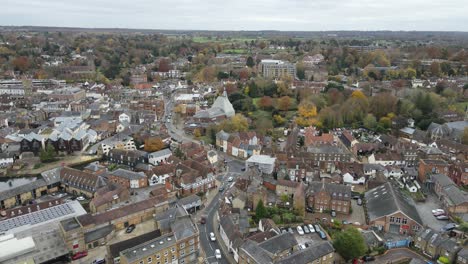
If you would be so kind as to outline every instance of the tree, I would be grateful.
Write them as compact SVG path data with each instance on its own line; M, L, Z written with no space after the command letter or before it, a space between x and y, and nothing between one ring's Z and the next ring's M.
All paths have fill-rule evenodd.
M258 100L258 106L263 110L268 110L272 108L273 103L273 99L269 96L264 96Z
M194 129L193 135L197 138L201 137L201 133L200 129L196 128L197 129Z
M168 59L164 59L164 58L160 60L159 63L158 71L161 72L169 72L170 68L170 63Z
M274 115L273 118L275 127L283 125L286 121L285 118L284 118L280 115Z
M441 73L441 68L439 63L437 62L433 62L430 66L430 71L432 75L432 76L439 77Z
M351 97L356 98L363 99L367 99L366 95L364 95L364 93L362 91L358 90L354 91L353 90L353 94L352 92Z
M280 200L284 203L285 203L289 201L289 196L287 194L283 194L280 196Z
M56 152L54 148L51 144L48 144L45 149L41 149L39 155L41 162L45 162L45 163L54 161L56 157Z
M279 110L284 111L288 111L291 105L291 98L288 96L284 96L280 98L279 98L277 103L278 107Z
M364 127L368 129L373 130L376 128L377 122L375 116L371 114L366 114L368 115L364 118L363 123Z
M255 66L255 62L251 56L250 56L247 58L246 65L251 68Z
M30 66L30 63L27 57L23 56L15 58L12 62L14 69L14 70L22 72L22 73L28 70Z
M156 137L149 137L151 138L147 138L144 142L144 150L147 152L153 152L158 151L164 148L165 146L165 145L161 139L162 138Z
M468 145L468 127L465 127L463 132L462 139L462 143L466 145Z
M336 250L346 261L362 256L366 252L367 248L362 235L357 229L352 227L345 230L341 232L337 233L333 241L333 245Z
M317 124L317 118L316 120L317 114L317 109L315 105L311 103L307 102L304 102L299 105L298 110L298 116L295 121L299 126L306 127Z
M303 63L297 63L296 66L296 74L297 76L300 80L304 80L305 78L305 68Z
M268 213L264 205L262 200L260 199L257 204L255 214L256 212L256 219L259 220L267 217L268 215Z

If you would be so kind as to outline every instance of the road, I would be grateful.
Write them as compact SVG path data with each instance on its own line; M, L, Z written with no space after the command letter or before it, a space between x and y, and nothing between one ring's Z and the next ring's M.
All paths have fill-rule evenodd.
M161 120L163 121L168 129L168 133L171 137L177 141L182 142L194 142L199 143L199 141L195 140L193 138L185 136L184 132L176 128L172 122L172 117L171 119L171 123L166 121L168 117L174 113L173 111L174 105L173 99L172 97L166 98L168 97L163 97L163 99L166 103L165 104L165 111L164 115Z
M217 211L219 207L219 199L222 197L220 192L214 198L211 203L206 206L207 210L205 213L207 215L206 224L199 224L200 238L201 245L206 255L206 260L210 263L216 263L214 262L223 263L229 263L226 258L226 255L221 251L222 255L222 259L215 259L215 249L221 249L219 238L215 242L210 241L209 236L210 232L214 232L213 228L219 228L214 226L214 218Z
M388 263L392 263L392 261L394 261L405 258L414 258L422 260L427 261L427 259L416 253L406 248L398 248L396 249L391 249L386 252L386 254L377 257L375 261L369 262L372 263L381 263L383 264Z

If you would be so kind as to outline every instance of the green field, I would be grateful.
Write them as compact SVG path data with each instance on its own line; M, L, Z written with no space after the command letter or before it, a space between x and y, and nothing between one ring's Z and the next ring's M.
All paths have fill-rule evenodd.
M221 38L217 39L216 37L212 37L196 36L198 37L193 37L192 40L197 43L206 43L210 42L219 43L227 43L242 42L249 41L247 42L258 40L255 38L246 38L242 37L236 38Z
M468 102L462 102L455 104L455 106L458 111L464 112L467 106L468 106Z

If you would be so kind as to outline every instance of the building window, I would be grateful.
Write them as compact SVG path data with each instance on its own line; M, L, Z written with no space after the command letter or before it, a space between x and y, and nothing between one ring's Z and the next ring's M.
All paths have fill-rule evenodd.
M156 255L156 257L159 261L160 257L160 254Z
M171 249L171 252L175 252L176 250L175 246L174 248L173 246Z
M144 264L144 261L140 261L139 264Z
M150 257L148 257L147 261L148 263L152 263L152 258Z
M193 252L194 251L194 247L193 244L190 248L190 251Z
M407 219L405 218L402 219L402 224L406 224L405 225L407 224Z
M396 223L401 223L401 218L397 217L396 219Z
M180 245L180 249L186 248L185 247L185 243L181 243Z
M195 241L195 239L191 239L189 242L190 245L193 245Z
M168 255L168 251L167 250L164 252L164 256L167 256Z
M390 217L390 222L394 222L395 221L395 217L391 216L393 217Z

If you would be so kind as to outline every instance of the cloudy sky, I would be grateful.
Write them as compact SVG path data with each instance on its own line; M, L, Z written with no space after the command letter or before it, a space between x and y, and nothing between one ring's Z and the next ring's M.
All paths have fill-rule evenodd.
M243 30L288 30L309 31L332 30L416 30L447 31L468 31L468 0L448 0L442 1L418 0L250 0L85 0L0 0L0 25L63 26L67 27L167 29Z

